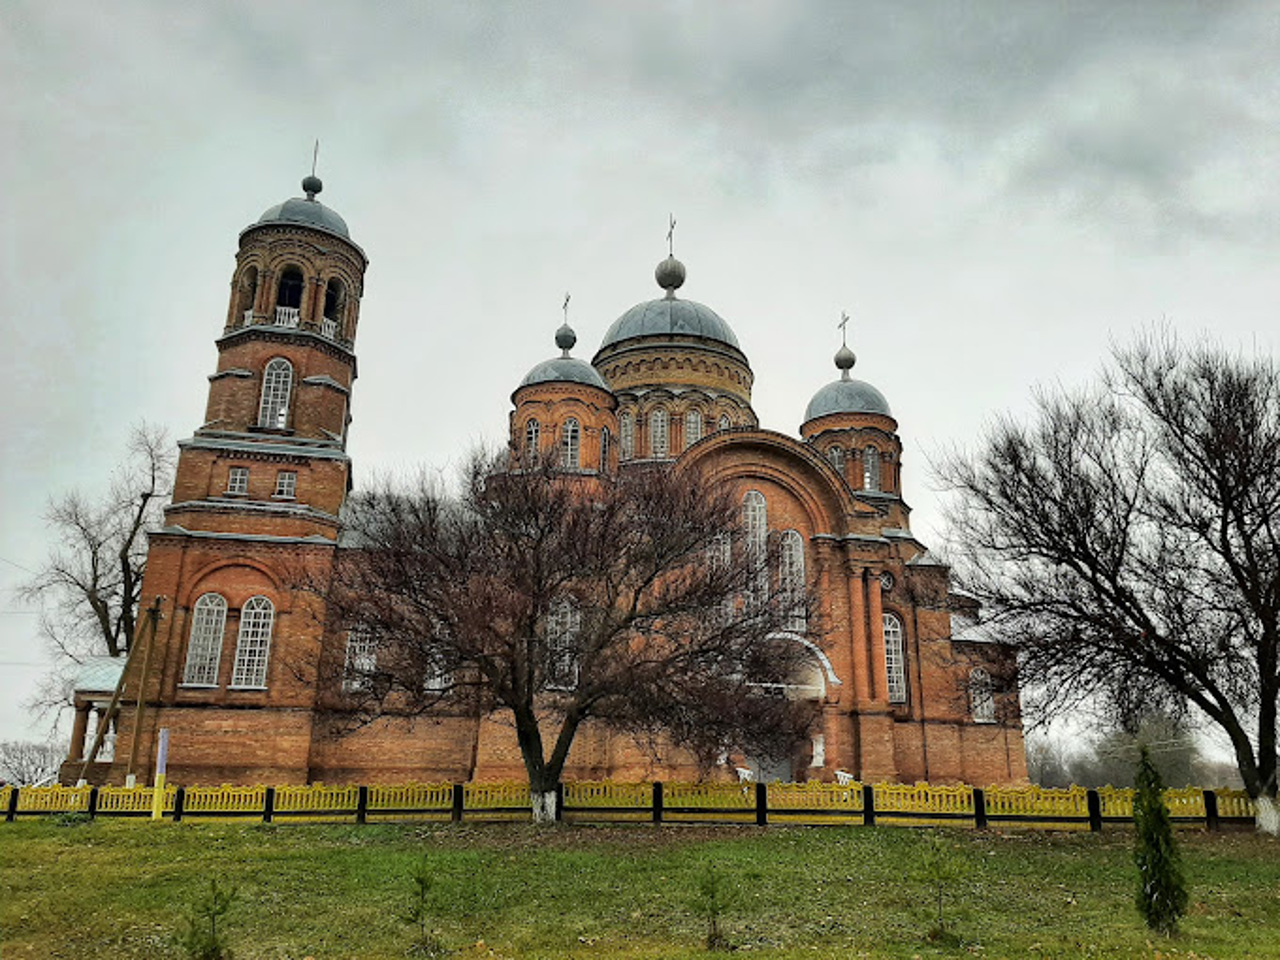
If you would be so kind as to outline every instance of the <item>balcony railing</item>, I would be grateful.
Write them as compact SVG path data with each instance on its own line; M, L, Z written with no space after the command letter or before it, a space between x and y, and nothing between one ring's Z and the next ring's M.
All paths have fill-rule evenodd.
M248 326L254 324L254 311L251 309L246 309L243 313L243 325Z
M338 324L336 320L325 316L320 323L320 331L323 336L330 339L337 339L338 335Z
M300 321L300 308L293 307L276 306L275 325L285 327L298 328Z

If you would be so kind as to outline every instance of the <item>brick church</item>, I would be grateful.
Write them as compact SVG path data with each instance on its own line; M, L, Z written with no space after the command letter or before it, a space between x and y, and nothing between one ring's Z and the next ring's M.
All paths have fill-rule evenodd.
M291 571L323 571L336 554L352 474L346 448L366 256L339 215L317 199L322 183L312 175L302 182L305 195L272 207L242 232L203 423L181 443L173 496L162 528L152 531L142 597L161 598L151 634L144 627L118 688L108 669L78 685L75 726L63 780L79 778L93 732L89 716L119 698L112 758L88 764L89 780L115 782L152 775L160 728L169 729L168 773L172 783L296 783L524 779L514 730L499 717L457 711L437 717L385 718L338 737L321 720L321 706L343 693L318 689L296 665L370 656L367 638L326 633L318 599L289 587ZM834 355L839 377L819 387L807 404L797 437L760 427L750 399L755 374L729 323L708 307L679 295L686 268L670 255L656 268L657 296L625 310L609 327L590 363L569 354L577 340L566 324L555 335L560 354L534 366L512 394L512 448L557 457L570 469L608 474L642 462L683 460L731 488L742 501L746 530L780 537L779 575L813 590L825 632L817 641L796 635L808 662L786 693L812 702L818 721L791 761L752 770L762 778L1003 783L1026 780L1026 766L1011 651L968 632L972 608L949 588L949 573L912 534L901 491L902 445L889 402L877 388L850 375L856 358L845 345ZM656 760L625 737L589 727L579 733L564 773L567 779L675 779L695 777L693 765L672 754ZM740 758L727 760L715 776L734 777Z

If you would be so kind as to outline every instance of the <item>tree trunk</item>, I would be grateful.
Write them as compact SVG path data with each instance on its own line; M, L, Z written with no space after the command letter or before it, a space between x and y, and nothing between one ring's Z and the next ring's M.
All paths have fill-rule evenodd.
M531 784L531 802L533 822L541 824L548 824L556 822L557 790L553 789L545 791L535 789Z

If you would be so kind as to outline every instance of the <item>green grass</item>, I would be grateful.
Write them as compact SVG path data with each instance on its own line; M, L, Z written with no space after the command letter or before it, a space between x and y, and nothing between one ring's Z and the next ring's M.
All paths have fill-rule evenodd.
M943 832L960 869L944 895L951 938L929 939L937 901L915 867L926 854L927 831L889 828L534 827L530 825L420 826L254 825L101 821L68 825L35 820L0 825L0 958L179 957L174 936L211 876L239 889L227 926L237 959L406 957L415 931L402 920L414 890L411 877L425 855L435 873L430 893L435 937L465 957L704 957L705 922L696 911L701 881L711 863L734 889L723 927L734 950L773 958L829 956L854 957L1280 957L1280 842L1250 833L1180 833L1192 902L1178 937L1152 938L1133 907L1134 872L1129 831L1081 834Z

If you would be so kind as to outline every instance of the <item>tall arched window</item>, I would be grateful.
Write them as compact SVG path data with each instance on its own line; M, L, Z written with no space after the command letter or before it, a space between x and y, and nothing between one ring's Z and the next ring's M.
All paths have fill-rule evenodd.
M524 458L527 466L536 466L539 459L540 425L538 420L532 418L526 422L524 446Z
M353 627L348 633L343 678L343 691L348 692L363 692L371 690L377 663L377 645L372 633L366 626Z
M581 625L581 613L570 600L562 599L553 603L547 619L546 634L546 685L548 689L570 690L577 686L579 670L577 643Z
M905 703L907 699L904 634L902 622L895 614L886 613L882 616L885 645L885 656L888 699L893 703Z
M291 390L293 369L289 361L282 358L275 358L268 363L264 371L259 417L259 427L283 429L287 426L288 410Z
M620 436L620 460L630 460L634 455L634 421L631 413L624 413L619 416Z
M256 300L258 281L258 271L256 267L250 266L241 277L239 289L239 296L235 321L247 326L253 323L254 307Z
M722 431L730 428L731 424L730 419L727 414L722 414L718 420L718 429Z
M607 427L601 429L600 450L600 473L607 473L609 470L609 459L611 451L611 434Z
M323 316L321 323L321 331L323 335L335 340L342 333L342 315L345 304L345 293L342 281L336 277L330 279L326 286Z
M298 326L304 286L303 274L299 268L291 266L284 269L280 277L277 290L276 313L275 321L277 325L294 327Z
M969 685L972 717L975 723L996 723L996 711L993 686L991 678L987 671L980 667L973 669L970 674Z
M748 600L753 607L764 603L769 594L769 572L767 566L767 505L764 497L759 491L751 490L746 493L743 504L746 547L749 556L756 567Z
M839 445L830 447L827 451L827 457L832 466L842 475L844 474L845 458L844 450Z
M565 469L578 469L580 465L580 427L577 419L569 418L562 427L561 448L561 466Z
M779 564L779 585L781 601L785 606L784 628L802 633L806 628L805 605L805 574L804 543L801 534L795 530L787 530L782 535L780 543Z
M658 408L651 412L649 418L649 456L656 458L662 458L668 456L669 447L668 424L668 415L666 409Z
M684 432L685 447L688 448L702 438L703 428L703 420L701 412L697 410L688 410L685 415Z
M864 490L879 491L881 487L880 453L876 447L869 445L863 451L863 486Z
M270 600L262 596L254 596L245 602L241 612L235 660L231 685L235 687L261 688L266 686L267 667L274 616L274 607Z
M220 594L206 593L197 600L192 609L192 622L187 655L182 682L186 685L216 685L227 611L227 602Z

